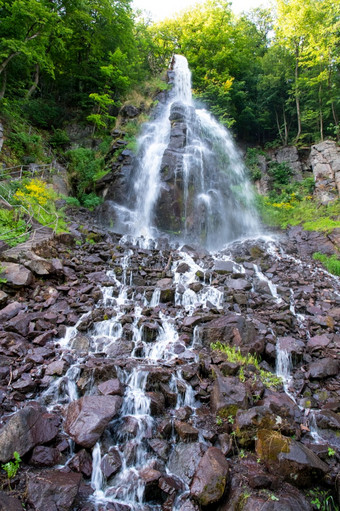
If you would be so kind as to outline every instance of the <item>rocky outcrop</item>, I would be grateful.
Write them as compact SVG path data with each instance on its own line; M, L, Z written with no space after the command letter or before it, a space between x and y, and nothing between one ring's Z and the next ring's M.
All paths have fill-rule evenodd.
M340 150L335 141L327 140L311 147L310 162L312 168L315 181L315 196L324 204L325 204L338 198L340 194Z

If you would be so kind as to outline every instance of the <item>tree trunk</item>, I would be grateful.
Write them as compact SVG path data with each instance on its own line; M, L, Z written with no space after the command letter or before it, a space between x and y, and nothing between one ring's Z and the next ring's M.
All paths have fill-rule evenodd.
M6 68L9 63L14 57L20 53L21 52L14 52L4 60L0 65L0 76L2 73Z
M284 107L283 106L283 111L284 129L285 133L284 140L284 145L287 146L288 144L288 128L286 116Z
M33 83L29 90L27 91L26 95L26 99L29 99L36 89L37 89L39 81L40 73L40 68L39 64L36 64L36 67L34 79Z
M323 120L322 103L322 85L320 82L319 89L319 117L320 129L320 133L321 143L324 139Z
M278 114L276 109L275 108L275 112L277 127L278 131L282 144L284 144L284 138L282 134L282 131L280 126Z
M296 106L297 118L298 130L295 141L296 142L298 141L301 135L302 130L301 123L300 101L300 94L298 85L299 71L299 43L297 43L296 46L295 59L296 57L295 68L295 94Z
M3 78L2 85L0 93L0 100L2 100L5 94L7 82L7 69L5 69L3 73Z

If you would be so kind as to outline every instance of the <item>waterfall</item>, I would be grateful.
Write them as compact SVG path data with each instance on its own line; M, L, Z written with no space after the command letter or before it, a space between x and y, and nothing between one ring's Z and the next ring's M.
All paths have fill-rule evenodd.
M251 187L247 178L245 167L233 141L231 134L206 111L201 109L195 109L191 91L191 75L186 58L176 54L174 65L174 82L166 103L160 107L154 120L145 124L138 142L138 150L133 171L128 184L126 204L115 207L117 219L115 229L130 233L136 237L154 238L166 233L184 242L191 241L199 242L211 249L219 248L231 240L258 232L258 222Z

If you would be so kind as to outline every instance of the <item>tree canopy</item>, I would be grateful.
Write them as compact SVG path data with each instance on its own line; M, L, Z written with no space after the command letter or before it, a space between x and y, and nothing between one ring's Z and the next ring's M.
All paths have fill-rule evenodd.
M232 128L240 139L261 144L269 142L286 144L290 142L309 143L328 137L339 137L340 81L340 4L331 0L276 0L276 9L255 9L240 16L235 16L226 0L209 0L170 19L154 24L133 11L129 0L0 0L0 101L21 101L23 106L31 112L39 108L39 115L35 115L41 124L57 126L63 117L58 114L52 116L53 108L77 109L84 112L84 119L102 128L108 127L124 95L151 74L156 74L166 67L173 52L187 56L193 75L194 96L210 109L223 123ZM41 116L43 105L50 105L45 117Z

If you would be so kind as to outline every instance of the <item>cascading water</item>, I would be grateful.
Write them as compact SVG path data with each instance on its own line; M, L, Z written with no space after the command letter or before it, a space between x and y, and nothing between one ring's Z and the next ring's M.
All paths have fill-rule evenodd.
M199 240L209 248L218 248L229 241L258 231L257 215L253 203L253 197L243 164L229 132L221 125L205 110L194 109L191 91L191 75L185 57L176 54L174 68L174 85L169 94L169 99L160 109L155 119L145 125L143 132L138 142L139 147L126 203L124 208L116 206L118 224L114 227L124 232L128 231L135 236L156 237L165 232L182 240Z

